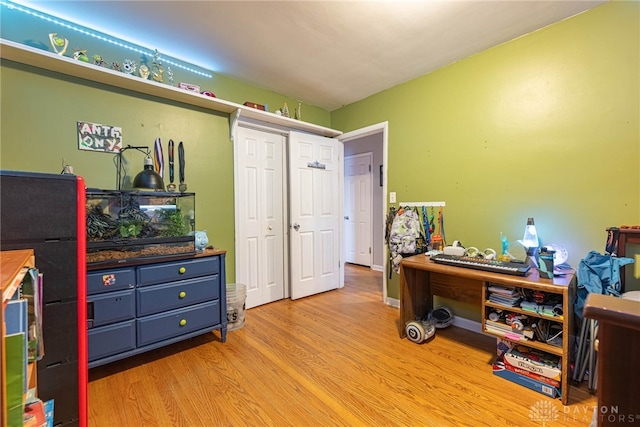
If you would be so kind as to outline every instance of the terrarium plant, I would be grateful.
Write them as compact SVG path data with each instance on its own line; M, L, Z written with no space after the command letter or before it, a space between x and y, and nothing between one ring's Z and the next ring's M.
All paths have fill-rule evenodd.
M120 225L120 233L123 238L130 238L128 237L137 238L140 233L142 229L142 224L129 223L128 224L124 224Z
M187 235L187 230L183 220L182 214L180 209L176 209L174 210L166 210L161 212L161 221L165 227L161 232L161 236L166 237L179 237Z
M153 229L150 225L151 220L147 214L141 210L139 202L136 199L134 195L123 196L121 209L118 216L118 221L120 237L129 239L136 238L153 237L155 234Z

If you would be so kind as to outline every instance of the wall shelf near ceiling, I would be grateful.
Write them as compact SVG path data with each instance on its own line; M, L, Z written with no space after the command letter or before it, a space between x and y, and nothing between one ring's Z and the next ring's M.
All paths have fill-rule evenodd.
M150 80L146 80L107 68L79 61L8 40L0 38L0 58L75 77L132 91L228 114L241 110L241 116L268 123L275 124L295 130L299 130L331 137L339 136L342 132L314 124L280 116L228 101L188 91Z

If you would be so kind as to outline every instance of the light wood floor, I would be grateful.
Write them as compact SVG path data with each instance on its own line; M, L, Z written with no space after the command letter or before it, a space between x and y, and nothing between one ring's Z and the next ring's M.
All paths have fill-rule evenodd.
M228 333L227 342L221 343L217 332L90 370L89 397L89 427L168 426L534 426L588 426L596 399L582 388L571 387L570 406L563 407L561 402L492 375L491 363L495 352L495 339L455 327L439 330L433 340L419 345L398 337L398 310L382 303L382 274L363 267L347 266L345 288L296 301L284 300L248 310L245 327Z

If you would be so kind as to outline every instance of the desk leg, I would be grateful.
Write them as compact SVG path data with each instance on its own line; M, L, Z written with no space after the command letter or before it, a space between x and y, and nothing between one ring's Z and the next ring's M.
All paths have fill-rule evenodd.
M416 320L416 318L424 318L433 309L433 297L430 291L430 273L426 271L406 267L401 264L400 271L400 338L406 337L405 328L405 324L409 321Z

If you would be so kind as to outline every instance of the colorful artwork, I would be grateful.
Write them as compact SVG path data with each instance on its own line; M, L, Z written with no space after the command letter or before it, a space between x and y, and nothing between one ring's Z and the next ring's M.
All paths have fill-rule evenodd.
M117 153L121 151L122 147L122 128L114 126L77 121L78 143L78 148L82 150L98 151L110 153Z

